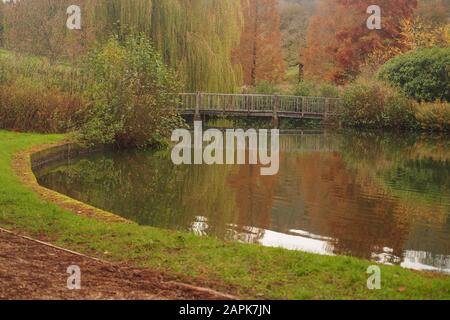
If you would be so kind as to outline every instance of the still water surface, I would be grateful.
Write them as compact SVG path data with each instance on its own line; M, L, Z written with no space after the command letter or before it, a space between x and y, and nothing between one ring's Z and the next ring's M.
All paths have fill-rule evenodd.
M410 135L347 132L342 134L310 133L283 134L280 138L281 151L280 170L277 176L260 176L260 166L173 166L169 152L107 152L64 161L36 172L40 184L82 201L143 224L163 228L190 231L202 236L209 235L225 239L330 255L349 255L389 264L395 264L414 269L450 272L450 141L444 138L426 138Z

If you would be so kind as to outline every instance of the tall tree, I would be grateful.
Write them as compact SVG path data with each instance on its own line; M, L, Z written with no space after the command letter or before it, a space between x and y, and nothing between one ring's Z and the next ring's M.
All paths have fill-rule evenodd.
M429 23L441 25L448 24L450 19L450 14L449 16L450 8L450 0L418 0L418 5L417 14L419 18Z
M177 69L186 86L184 90L195 91L233 91L242 85L242 73L239 64L232 64L232 55L234 48L238 47L242 25L241 0L107 0L22 0L7 14L8 47L36 54L43 54L56 59L67 55L66 50L70 49L74 52L79 52L80 43L95 40L103 41L113 34L142 33L149 37L164 58L164 62ZM74 32L69 32L65 26L67 17L66 10L69 5L78 5L82 7L82 31L89 30L88 35L74 39ZM78 32L78 37L83 33Z
M298 65L299 61L298 53L300 49L306 47L306 36L309 23L316 10L316 5L318 0L280 0L281 29L283 41L283 52L285 61L290 67Z
M370 53L382 47L402 47L402 21L413 16L417 4L417 0L328 0L322 1L320 13L311 24L308 34L308 47L305 52L305 73L327 80L331 80L337 83L343 83L356 76ZM377 5L381 7L382 13L382 30L371 30L365 25L368 17L367 8L371 5ZM319 52L326 56L322 61L314 55ZM322 32L322 29L328 29L327 33Z
M0 46L3 46L4 44L4 16L5 6L6 4L2 1L0 1Z
M280 27L280 18L278 10L278 0L242 0L244 16L244 30L241 37L241 44L238 53L238 58L241 64L243 71L245 84L255 86L257 81L264 80L275 82L280 81L284 76L286 68L283 58L282 49L282 41Z
M308 29L306 41L306 48L300 48L300 61L304 66L304 74L305 78L320 81L334 81L334 77L337 68L337 64L331 48L339 46L336 36L336 31L344 26L350 26L356 23L355 15L346 10L337 10L336 2L331 5L326 1L321 1L316 15L312 18Z
M96 21L101 21L105 28L104 34L109 34L113 31L143 33L149 36L162 55L166 63L178 70L186 85L185 90L194 91L233 91L242 84L242 75L239 65L232 63L232 57L233 49L238 46L242 21L240 0L210 0L206 1L200 0L96 0L95 2Z
M49 0L43 0L41 1L20 1L8 4L5 8L6 19L5 24L5 28L7 31L7 43L11 49L23 51L41 55L46 55L53 61L61 54L64 48L63 38L64 26L64 17L63 4Z

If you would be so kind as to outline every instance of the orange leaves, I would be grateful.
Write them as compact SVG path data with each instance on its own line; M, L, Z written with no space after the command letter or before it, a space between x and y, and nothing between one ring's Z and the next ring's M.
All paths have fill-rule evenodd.
M244 13L244 29L241 38L241 44L238 53L238 59L241 64L244 75L244 81L246 85L256 85L257 81L264 80L275 82L282 80L284 76L286 68L283 58L280 25L280 18L278 10L278 0L242 0L242 4Z
M337 83L344 83L357 75L369 55L379 48L402 49L402 27L401 22L405 19L412 17L417 4L415 0L330 0L322 2L318 16L312 22L308 31L308 47L303 53L305 68L305 75L320 80L332 80ZM368 6L373 4L381 6L382 12L382 30L369 30L366 26L366 21L369 16L366 12Z

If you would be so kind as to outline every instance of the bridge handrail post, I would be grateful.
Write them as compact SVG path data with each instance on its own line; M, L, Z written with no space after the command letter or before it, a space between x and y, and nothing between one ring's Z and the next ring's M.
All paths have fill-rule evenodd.
M273 106L273 127L277 129L279 126L279 120L278 113L280 109L281 97L280 98L279 94L276 94L274 95L273 96L274 103Z
M196 95L196 105L195 110L194 121L199 121L201 120L200 111L200 106L202 97L202 93L201 92L197 92Z
M306 101L306 97L302 97L301 100L302 100L301 107L302 118L306 117L305 116Z
M222 105L223 103L222 108L222 113L224 117L226 114L226 106L227 104L226 97L222 97Z

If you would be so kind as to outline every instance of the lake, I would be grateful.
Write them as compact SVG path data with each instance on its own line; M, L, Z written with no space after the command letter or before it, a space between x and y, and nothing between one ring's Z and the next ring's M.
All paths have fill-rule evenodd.
M129 151L96 153L78 158L60 161L35 172L40 184L76 199L132 220L142 225L192 232L200 236L214 236L222 239L329 255L347 255L419 270L450 272L450 139L446 138L393 133L347 131L339 133L305 131L283 134L280 138L280 171L276 176L261 176L259 165L188 165L176 166L172 164L169 151Z

